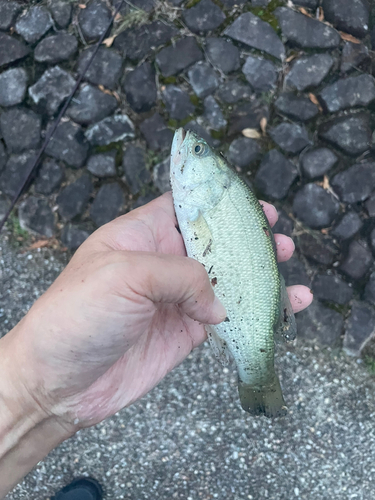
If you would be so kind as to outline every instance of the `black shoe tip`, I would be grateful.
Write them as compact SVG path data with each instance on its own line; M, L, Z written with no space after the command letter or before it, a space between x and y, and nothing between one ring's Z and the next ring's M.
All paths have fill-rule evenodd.
M103 500L103 491L101 486L98 481L93 478L87 477L82 478L78 478L74 480L69 484L57 492L51 500Z

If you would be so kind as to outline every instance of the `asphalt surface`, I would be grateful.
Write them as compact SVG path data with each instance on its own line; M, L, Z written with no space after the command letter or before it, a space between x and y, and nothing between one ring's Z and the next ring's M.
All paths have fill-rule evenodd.
M145 398L97 426L80 432L53 451L7 496L7 500L46 499L76 476L92 475L102 483L107 499L155 500L173 498L188 500L229 499L239 500L272 499L276 500L307 499L321 500L372 499L375 486L375 378L359 360L348 358L340 351L322 350L302 342L293 347L280 346L277 363L289 411L288 417L271 421L264 418L252 418L242 411L239 405L234 367L223 368L215 360L206 344L198 349ZM52 281L67 262L68 255L47 249L22 252L11 247L3 236L0 241L0 336L11 328Z

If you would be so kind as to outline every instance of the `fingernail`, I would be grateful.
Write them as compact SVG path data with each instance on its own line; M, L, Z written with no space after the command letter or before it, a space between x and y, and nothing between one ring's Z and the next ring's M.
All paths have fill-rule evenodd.
M226 318L227 314L226 308L224 306L215 294L215 298L212 307L212 313L217 321L213 322L216 324L217 323L221 323Z

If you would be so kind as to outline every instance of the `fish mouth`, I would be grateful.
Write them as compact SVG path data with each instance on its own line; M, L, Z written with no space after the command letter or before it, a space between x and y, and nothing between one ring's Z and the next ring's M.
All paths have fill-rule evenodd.
M171 154L172 160L180 150L184 141L186 136L186 131L182 128L178 128L175 132L172 144L171 150Z
M175 132L172 144L171 151L171 164L170 162L171 169L171 173L174 174L176 168L180 167L183 163L184 159L184 155L182 153L182 147L185 140L187 134L183 128L178 128Z

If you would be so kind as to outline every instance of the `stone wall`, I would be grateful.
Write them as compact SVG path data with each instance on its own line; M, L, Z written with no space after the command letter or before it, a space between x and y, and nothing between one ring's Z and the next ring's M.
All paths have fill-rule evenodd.
M174 128L181 125L194 130L223 152L261 198L274 202L281 214L276 230L293 236L297 247L296 256L281 266L288 284L301 283L312 286L316 299L311 307L297 317L300 335L330 346L344 345L346 352L357 356L375 331L375 278L373 253L375 249L375 168L373 144L375 86L371 40L375 43L370 6L364 0L315 0L282 1L276 0L189 0L134 0L131 6L125 4L47 148L43 161L17 206L21 225L36 237L59 238L62 244L73 251L95 228L169 190L168 156ZM94 44L107 26L117 1L70 2L61 0L22 2L0 0L0 218L6 209L46 133L90 57Z

